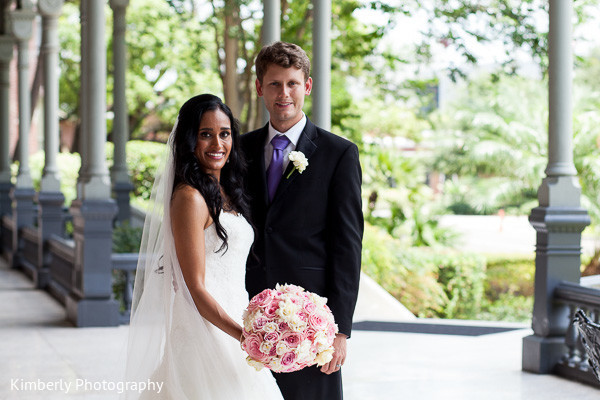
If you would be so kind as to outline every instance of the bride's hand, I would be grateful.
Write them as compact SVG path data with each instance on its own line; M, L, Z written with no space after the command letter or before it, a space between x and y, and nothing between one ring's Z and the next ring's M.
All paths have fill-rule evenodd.
M241 333L239 341L240 341L240 346L243 350L243 345L245 338L243 331L241 332L243 333Z

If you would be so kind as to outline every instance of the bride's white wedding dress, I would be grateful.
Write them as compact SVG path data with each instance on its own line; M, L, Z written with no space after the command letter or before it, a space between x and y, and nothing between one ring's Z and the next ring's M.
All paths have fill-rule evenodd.
M271 373L265 369L258 372L245 362L246 354L241 350L239 342L211 324L199 314L183 281L179 267L173 255L166 254L159 265L163 268L161 273L154 271L149 280L170 280L172 285L162 282L163 287L172 286L174 290L166 294L165 299L172 298L164 304L167 318L161 321L165 327L161 357L150 357L151 363L158 364L148 377L151 382L164 382L159 394L156 389L141 393L140 399L167 399L254 400L283 399ZM245 286L245 265L248 253L253 240L253 230L243 216L222 212L219 219L228 235L228 251L217 252L221 245L214 224L205 230L205 244L206 262L205 283L209 292L231 317L241 323L243 311L249 302ZM145 306L145 300L154 303L156 299L142 295L137 309ZM164 246L168 249L173 235L166 235ZM151 340L150 351L157 346L156 340ZM127 398L137 398L137 394L129 392ZM137 321L137 327L144 326L144 322ZM169 268L168 259L174 264L174 268ZM144 377L135 373L142 382ZM145 286L152 286L152 282L147 282ZM144 364L146 371L150 372L148 366ZM158 321L148 321L152 325Z
M239 341L231 337L203 318L198 311L183 278L176 254L174 240L171 230L170 209L174 178L172 147L174 138L172 133L167 144L167 152L155 177L149 208L146 214L134 287L124 383L128 386L121 396L126 399L211 400L281 400L282 396L270 371L264 369L258 372L245 362L246 354L241 350ZM243 216L221 211L219 219L228 236L228 247L226 251L218 251L222 244L214 224L205 229L205 283L209 292L230 316L241 323L243 312L249 301L245 286L245 264L253 239L253 230Z

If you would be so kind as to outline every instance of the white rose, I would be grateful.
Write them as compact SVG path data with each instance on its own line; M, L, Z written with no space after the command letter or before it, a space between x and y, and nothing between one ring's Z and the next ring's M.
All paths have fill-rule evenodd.
M263 364L253 359L249 356L246 359L247 363L254 368L255 368L256 371L260 371L264 366Z
M295 351L299 360L302 362L310 358L312 354L311 353L311 344L310 340L306 339L297 347Z
M292 331L297 332L302 332L306 329L307 325L307 322L300 319L298 315L296 313L292 318L288 323L288 324Z
M244 322L244 327L247 332L252 332L253 328L254 322L259 315L260 313L259 311L255 311L255 312L248 316L243 320Z
M263 330L264 331L267 333L275 332L278 328L278 324L274 322L268 322L268 323L264 325Z
M317 349L320 353L329 347L327 343L327 336L325 332L321 331L320 331L315 334L315 343L317 343Z
M277 343L276 350L277 355L281 356L289 351L289 346L288 348L287 344L282 341L281 341Z
M311 301L314 302L317 307L317 308L321 308L325 306L327 302L327 299L323 297L317 295L313 293L311 293L310 296Z
M282 367L281 362L279 358L274 358L269 362L268 366L272 371L277 372L281 371L282 369Z
M288 298L284 301L280 301L279 305L279 309L277 311L277 315L281 317L285 322L289 324L292 320L294 316L299 309L299 306L295 304Z
M316 362L318 366L321 366L326 364L332 360L333 356L334 349L333 348L329 348L325 350L318 353L315 359Z
M293 161L294 167L299 171L297 172L301 173L305 170L308 165L308 161L304 154L302 152L296 151L292 151L289 155L289 159L292 163Z
M272 342L264 341L260 346L260 351L265 354L269 354L271 349L273 346Z

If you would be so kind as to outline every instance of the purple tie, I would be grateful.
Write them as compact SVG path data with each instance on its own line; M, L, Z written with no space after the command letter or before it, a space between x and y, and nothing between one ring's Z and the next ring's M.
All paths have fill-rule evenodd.
M288 138L284 135L275 135L271 141L273 148L273 153L271 162L266 172L267 174L267 183L269 198L269 202L271 202L273 198L279 183L283 174L283 150L287 147L290 142Z

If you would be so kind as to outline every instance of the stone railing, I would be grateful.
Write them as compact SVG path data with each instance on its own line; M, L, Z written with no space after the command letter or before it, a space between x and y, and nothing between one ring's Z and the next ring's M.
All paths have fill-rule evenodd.
M66 229L67 225L73 223L73 217L68 208L63 208L57 232L51 233L46 240L41 240L41 228L34 225L24 226L16 233L15 219L7 215L2 216L0 223L0 243L1 253L11 267L19 268L36 283L38 289L45 289L69 310L69 304L82 288L88 289L90 282L93 290L101 290L105 293L109 293L107 300L115 304L115 299L119 304L118 315L111 313L117 323L129 324L134 280L138 257L138 253L115 253L110 256L110 264L96 266L103 276L99 279L88 279L83 285L81 271L77 270L77 257L83 250L79 249L70 233L71 229ZM134 209L131 223L142 227L144 216L143 211ZM15 239L20 244L17 248ZM91 302L96 299L91 295Z
M48 241L48 250L51 255L51 260L49 270L50 279L48 285L48 291L64 305L70 292L74 277L75 251L75 244L73 240L63 238L54 234Z
M565 353L555 368L556 373L567 378L595 386L600 388L600 383L593 374L592 367L589 365L588 356L583 345L579 331L577 330L573 321L577 310L580 309L594 322L599 322L600 318L600 290L568 282L561 282L554 292L554 297L557 302L568 305L570 323L565 336Z
M21 236L23 243L23 254L20 263L23 268L23 270L34 282L37 278L38 270L42 267L38 265L38 258L40 247L38 230L34 227L28 227L21 228Z
M12 218L8 215L3 215L0 221L0 225L2 242L0 246L2 246L2 254L6 260L9 265L12 265L13 237L14 226L14 222Z
M120 320L121 324L128 324L130 319L130 315L133 290L133 286L138 259L138 253L118 253L112 255L111 260L112 258L113 277L115 277L113 284L118 289L119 295L117 298L120 302L121 314Z

